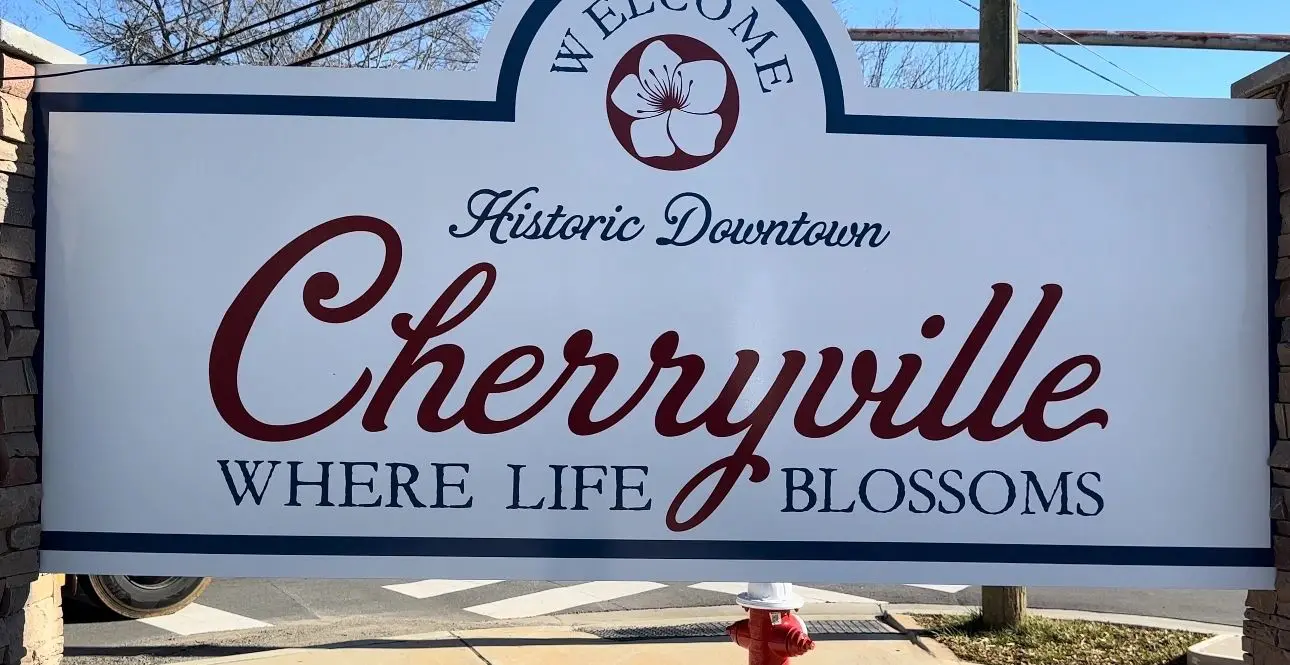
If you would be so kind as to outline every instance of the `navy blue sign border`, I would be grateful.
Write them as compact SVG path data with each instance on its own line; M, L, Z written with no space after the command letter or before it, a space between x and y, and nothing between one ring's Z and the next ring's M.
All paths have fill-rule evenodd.
M70 531L44 531L41 551L119 553L332 556L446 557L496 557L564 559L921 562L1183 567L1272 567L1273 548L1183 547L982 543L490 538L248 535L244 534L170 534ZM32 96L38 177L35 184L37 257L44 257L48 151L47 130L49 113L97 113L313 116L513 122L520 72L538 30L561 0L538 0L522 17L505 52L493 101L284 95L38 92ZM815 58L823 88L826 133L1000 139L1265 145L1267 162L1268 310L1270 316L1277 292L1275 270L1280 222L1276 163L1278 145L1274 126L867 115L846 113L841 75L828 39L803 0L776 0L802 33ZM1269 319L1269 394L1276 396L1278 325ZM44 261L37 261L36 324L44 329ZM43 384L43 335L34 359L38 378ZM42 397L36 396L38 438L43 420ZM1276 425L1270 412L1271 444L1276 444Z
M1262 567L1272 565L1264 548L1225 548L1019 544L892 542L673 540L617 539L489 538L174 534L45 531L41 548L56 551L182 554L333 556L351 556L579 559L906 562L1121 565L1215 567Z

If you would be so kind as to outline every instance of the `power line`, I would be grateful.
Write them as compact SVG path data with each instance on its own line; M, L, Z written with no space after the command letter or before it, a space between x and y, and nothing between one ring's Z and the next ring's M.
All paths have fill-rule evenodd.
M1034 15L1024 9L1019 7L1019 9L1022 13L1076 45L1082 48L1108 64L1126 74L1159 93L1167 97L1170 95L1162 90L1098 53L1089 47L1064 32L1053 27Z
M89 72L97 72L130 67L150 66L160 64L169 64L164 61L192 52L210 45L223 42L235 36L334 0L315 0L307 4L268 18L179 51L142 63L124 63L99 67L93 67L61 72L14 77L6 77L6 80L27 80L53 78ZM176 63L178 65L201 64L251 47L272 39L280 37L303 28L357 10L380 0L361 0L352 5L309 20L294 24L247 43L241 44L229 49L217 51L199 60Z
M491 0L471 0L462 4L426 17L360 40L293 62L290 66L299 66L306 65L349 50L402 33L480 6Z
M1079 62L1063 54L1049 46L1038 42L1030 38L1023 33L1019 33L1033 43L1041 46L1052 53L1109 83L1135 96L1141 96L1139 93L1125 86ZM970 8L979 13L980 9L966 0L956 0L960 3Z
M294 24L251 41L226 50L216 52L186 64L204 64L299 30L331 19L339 17L375 3L381 0L361 0L351 5L334 10L326 14L321 14L311 19ZM284 13L234 33L230 33L226 38L279 19L283 17L334 1L332 0L316 0L289 12Z

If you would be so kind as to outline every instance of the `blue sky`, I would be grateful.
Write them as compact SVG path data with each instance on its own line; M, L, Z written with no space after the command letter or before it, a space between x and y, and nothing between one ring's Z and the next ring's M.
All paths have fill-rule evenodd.
M1021 0L1022 8L1055 28L1290 33L1290 0ZM1278 54L1191 50L1102 47L1092 50L1171 96L1227 97L1232 82L1278 58ZM974 27L977 23L976 13L956 0L844 0L844 10L852 25L871 25L898 6L903 27ZM1020 58L1020 82L1022 91L1091 94L1129 94L1038 46L1023 45ZM33 0L9 0L18 10L36 18L29 28L53 41L78 52L87 48ZM1161 94L1079 47L1055 47L1062 53L1144 95ZM1043 27L1023 15L1022 27Z

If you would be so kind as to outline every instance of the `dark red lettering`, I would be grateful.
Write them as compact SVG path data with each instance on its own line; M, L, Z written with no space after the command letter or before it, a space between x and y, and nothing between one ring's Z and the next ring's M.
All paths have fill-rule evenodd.
M221 416L232 429L252 439L269 442L286 442L310 436L335 423L356 405L369 388L373 378L371 370L365 368L351 388L340 400L318 415L297 423L278 425L265 423L249 413L240 395L238 378L241 356L255 321L268 298L286 275L308 254L326 242L345 234L358 232L375 234L384 243L384 260L376 279L358 298L345 305L330 307L323 303L337 296L341 287L334 273L320 272L313 275L305 282L302 293L305 310L314 318L325 323L338 324L354 320L371 310L391 288L400 266L402 255L401 241L395 229L381 219L365 216L345 216L322 223L298 236L270 258L251 278L235 298L222 319L213 339L209 360L208 377L213 402Z
M1041 442L1050 442L1060 439L1086 425L1095 424L1103 428L1107 427L1109 420L1108 412L1100 408L1087 411L1065 426L1054 429L1049 427L1045 421L1044 410L1047 404L1066 400L1077 396L1090 389L1100 375L1100 361L1092 355L1081 355L1065 360L1053 369L1042 379L1029 398L1021 418L1023 430L1030 439ZM1073 371L1084 364L1088 366L1089 374L1073 387L1059 391L1055 390L1061 381Z
M920 423L919 432L926 440L937 441L948 439L967 429L972 419L971 414L955 425L946 425L944 421L945 415L972 366L1001 317L1011 296L1011 287L1005 284L996 284L993 288L993 295L985 310L973 328L939 384L927 406L919 416ZM935 335L924 335L931 338Z
M1020 369L1053 314L1062 295L1062 289L1056 283L1043 286L1043 296L988 386L977 408L965 419L969 433L973 439L983 442L995 441L1008 435L1022 425L1025 412L1004 426L998 427L993 424L995 414L1015 380ZM996 295L1003 293L1005 302L1012 294L1012 287L1005 284L995 285Z
M785 351L783 365L765 395L744 418L734 422L730 416L758 365L759 357L755 351L745 349L737 352L737 364L723 388L714 401L694 419L685 423L678 422L679 409L702 375L703 361L697 356L689 355L674 359L682 368L682 375L661 403L656 416L656 429L662 436L675 436L689 432L702 423L710 434L722 438L744 434L734 452L700 471L684 486L671 503L666 518L667 527L674 531L690 530L705 521L724 501L746 468L750 471L749 477L752 482L761 482L769 475L770 467L766 459L755 451L805 364L805 355L799 351ZM720 477L708 497L689 519L681 520L678 514L689 497L704 481L719 472ZM655 357L656 366L666 360ZM675 352L675 345L671 345L670 351Z
M365 430L374 432L386 430L385 419L394 400L412 376L429 364L439 363L441 371L419 406L417 416L419 427L428 432L444 432L462 421L463 415L460 411L445 417L439 413L443 403L459 377L464 365L464 350L456 344L440 344L422 354L422 349L432 339L457 327L481 306L496 282L496 270L490 263L478 263L463 271L442 293L418 324L412 325L412 314L398 313L391 321L391 329L406 342L377 388L364 414L362 423ZM454 316L447 316L455 301L476 278L482 276L484 280L478 291Z
M574 401L568 417L568 425L572 433L582 436L603 432L621 421L642 401L657 378L660 368L657 363L653 363L636 390L620 407L603 420L595 421L591 412L616 374L619 364L617 357L606 353L589 355L592 339L591 331L583 329L571 335L564 348L564 356L570 370L590 365L593 369L593 374L587 385ZM656 348L665 337L661 335L654 344Z

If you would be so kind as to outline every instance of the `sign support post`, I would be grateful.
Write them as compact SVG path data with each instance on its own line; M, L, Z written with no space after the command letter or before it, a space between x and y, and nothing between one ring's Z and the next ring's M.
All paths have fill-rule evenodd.
M1015 92L1018 86L1018 3L1014 0L981 0L979 16L979 89L983 91L996 91ZM1026 603L1026 591L1024 587L1004 586L982 586L982 619L987 625L999 627L1015 627L1024 618Z

